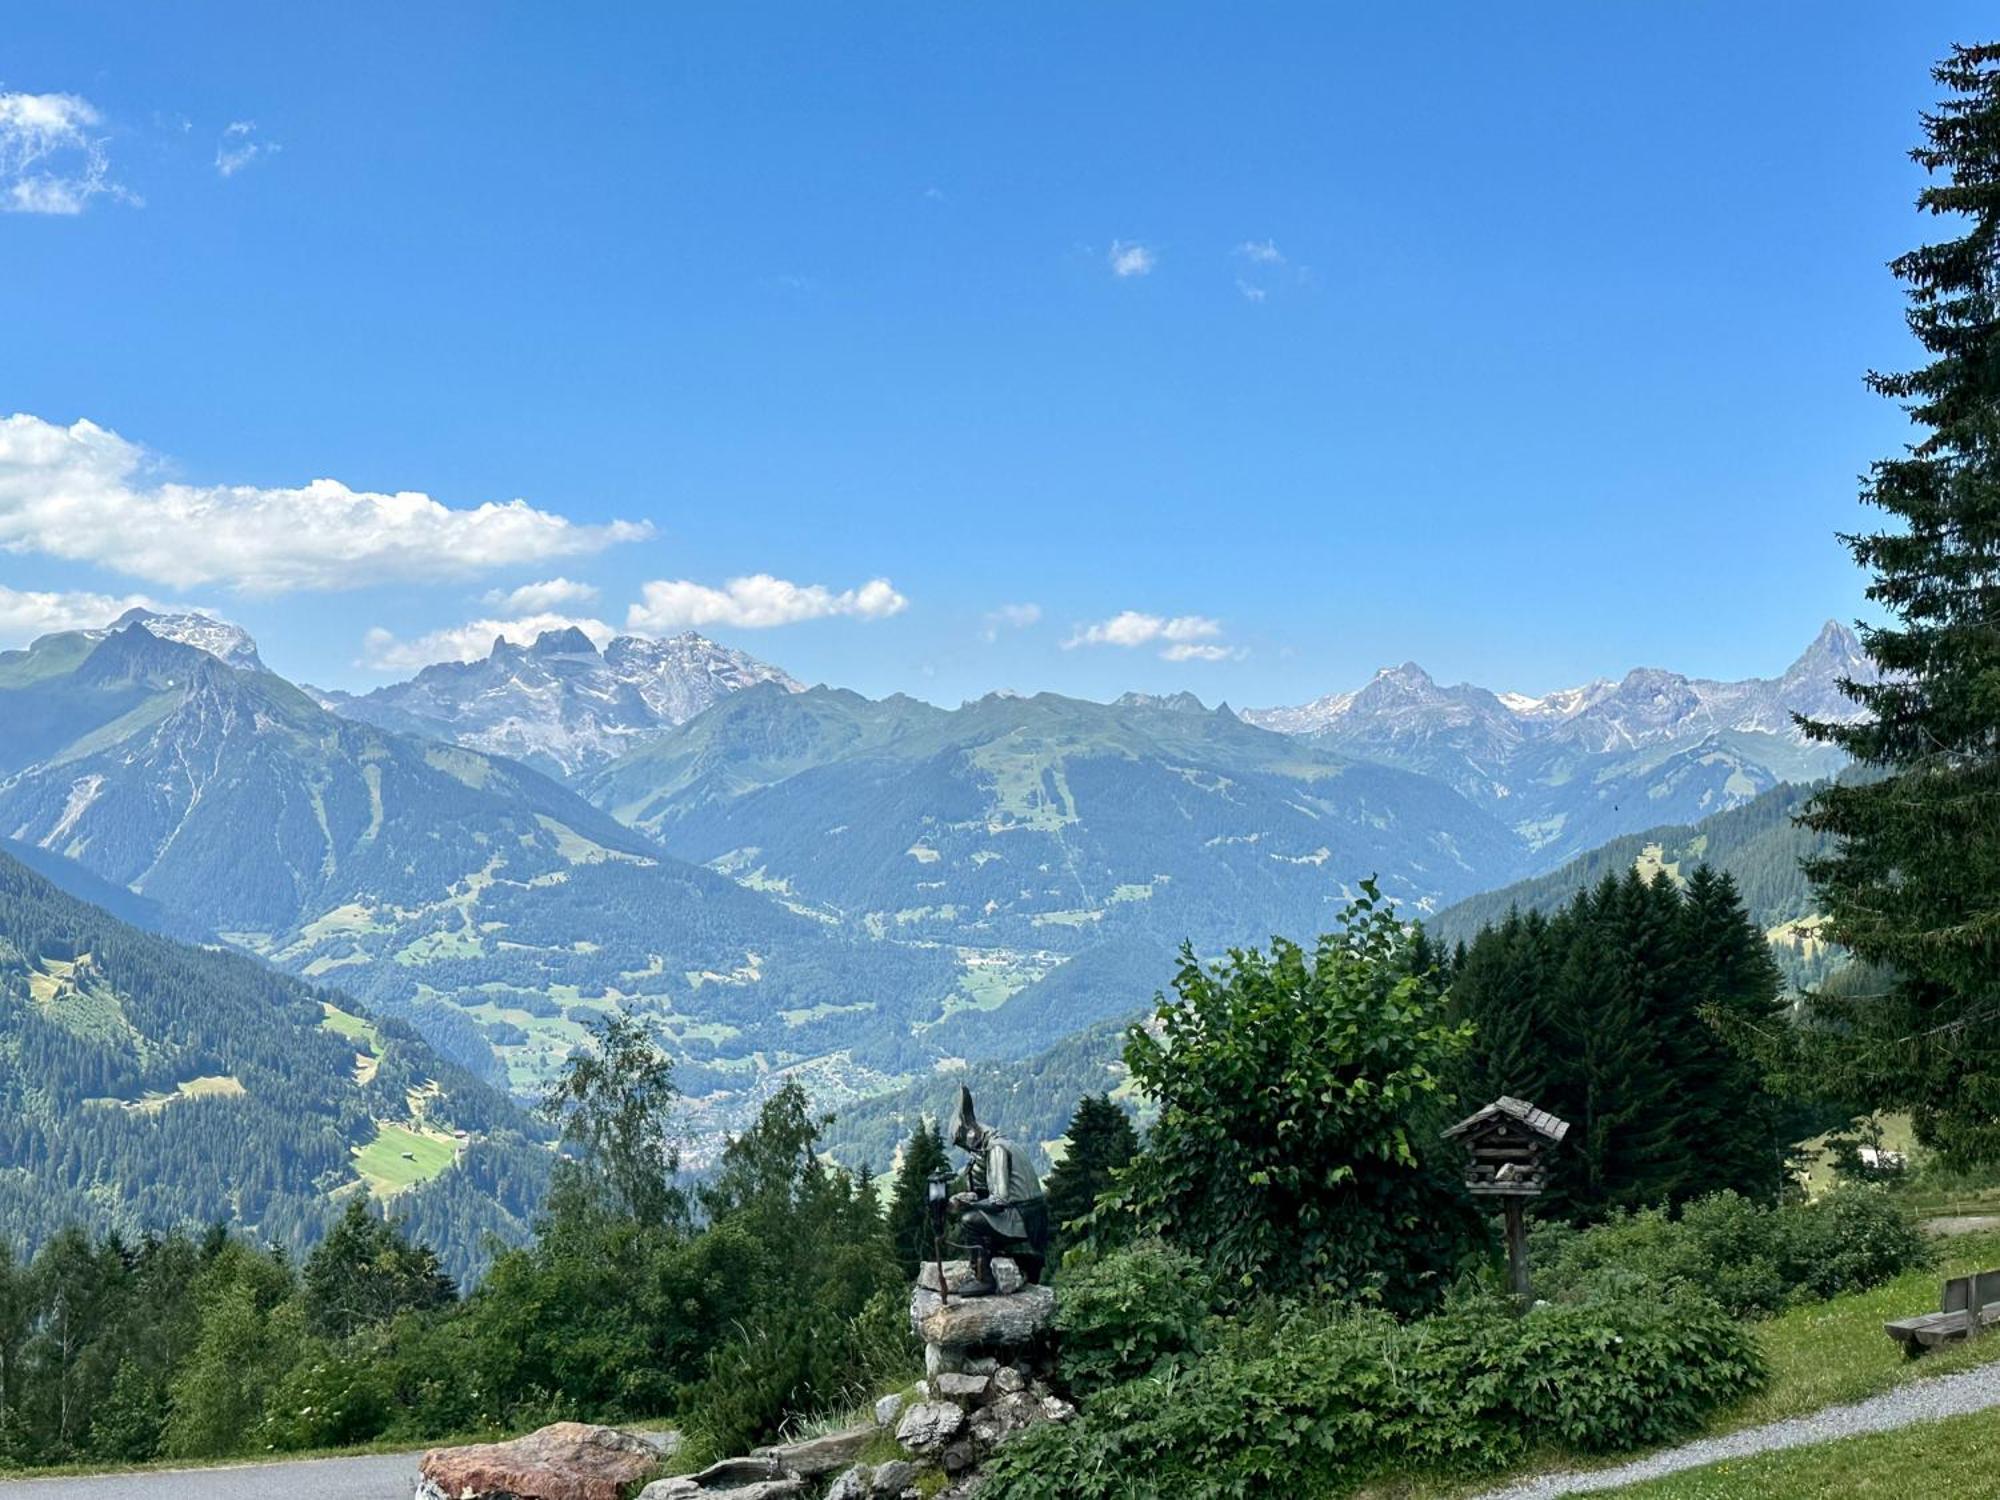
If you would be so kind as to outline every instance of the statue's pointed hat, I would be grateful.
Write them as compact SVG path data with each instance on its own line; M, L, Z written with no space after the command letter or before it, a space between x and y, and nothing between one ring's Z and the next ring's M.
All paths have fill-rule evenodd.
M973 1098L965 1085L961 1084L946 1126L946 1138L953 1144L970 1150L967 1143L970 1133L977 1129Z

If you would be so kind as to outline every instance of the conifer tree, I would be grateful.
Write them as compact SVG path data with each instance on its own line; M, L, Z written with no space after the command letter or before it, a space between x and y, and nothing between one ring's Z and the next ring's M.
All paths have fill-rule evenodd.
M1111 1186L1115 1171L1129 1163L1138 1148L1138 1137L1128 1115L1104 1093L1082 1097L1066 1130L1067 1147L1062 1159L1051 1172L1044 1188L1054 1244L1060 1248L1066 1227L1090 1214L1099 1196Z
M1948 97L1922 120L1926 140L1910 154L1934 179L1917 197L1920 210L1952 219L1959 236L1919 247L1891 263L1908 296L1907 323L1931 360L1913 371L1868 376L1870 388L1902 405L1925 435L1903 454L1872 465L1861 498L1890 516L1884 530L1843 538L1873 578L1867 594L1893 622L1861 629L1864 646L1884 675L1876 684L1845 684L1868 716L1857 724L1808 724L1808 731L1887 775L1829 787L1815 799L1803 821L1838 840L1834 851L1807 866L1837 942L1895 975L1886 993L1856 1001L1822 1001L1824 1049L1811 1063L1823 1079L1831 1062L1878 1107L1911 1109L1919 1139L1960 1163L2000 1157L2000 45L1958 46L1933 72Z
M921 1123L903 1147L887 1215L888 1227L899 1265L907 1276L914 1278L922 1264L932 1258L932 1239L926 1200L927 1184L932 1175L949 1171L949 1157L936 1121Z

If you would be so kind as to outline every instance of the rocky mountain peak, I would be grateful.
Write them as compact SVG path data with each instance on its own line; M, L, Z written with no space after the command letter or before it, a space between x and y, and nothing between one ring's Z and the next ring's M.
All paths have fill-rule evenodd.
M529 648L530 654L539 657L572 655L596 658L599 654L595 645L587 634L578 627L572 626L557 630L546 631L539 635Z
M235 668L253 671L266 671L253 638L239 626L196 612L163 613L136 607L121 614L106 630L88 633L99 637L122 632L136 625L155 638L193 647Z

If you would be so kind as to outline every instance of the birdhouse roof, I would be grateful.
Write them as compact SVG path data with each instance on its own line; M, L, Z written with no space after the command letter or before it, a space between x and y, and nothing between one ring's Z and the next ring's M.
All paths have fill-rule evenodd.
M1518 1122L1552 1143L1560 1143L1569 1129L1568 1123L1522 1100L1503 1096L1445 1131L1443 1137L1450 1139L1492 1128L1507 1121Z

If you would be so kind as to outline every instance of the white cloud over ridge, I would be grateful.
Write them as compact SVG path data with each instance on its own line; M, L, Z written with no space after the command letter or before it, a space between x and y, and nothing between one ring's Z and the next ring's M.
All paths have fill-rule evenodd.
M511 619L479 619L404 640L383 627L371 628L364 637L361 666L379 672L412 672L442 661L472 662L489 656L496 638L517 646L528 646L544 632L574 628L582 630L601 650L618 633L603 620L544 612Z
M1247 655L1247 649L1218 643L1224 629L1220 621L1203 615L1162 616L1128 609L1106 620L1078 625L1063 647L1066 651L1081 646L1111 646L1129 649L1158 646L1161 659L1173 662L1236 660Z
M649 523L580 524L517 499L454 509L420 492L375 493L322 477L302 486L189 485L156 480L147 450L86 419L64 427L19 413L0 420L0 552L29 552L99 565L146 581L181 588L216 583L250 595L346 589L387 582L435 581L565 556L585 555L653 534Z
M112 181L103 139L91 132L103 122L97 110L82 96L60 93L0 92L0 211L65 216L80 214L94 196L107 195L138 205L139 199Z
M492 590L484 596L484 603L510 616L545 613L560 610L563 606L594 603L601 592L596 586L559 577L551 579L525 584L511 590Z
M186 606L165 606L143 594L115 596L83 591L63 592L23 591L0 584L0 649L23 646L44 635L69 631L102 629L130 609L141 608L160 611L193 612Z
M884 578L876 578L857 588L835 593L822 585L801 585L765 573L730 579L722 589L685 580L656 580L642 585L641 600L629 607L627 627L636 633L665 634L684 629L716 625L745 629L761 629L838 616L878 621L901 612L909 602Z
M1213 618L1197 615L1168 617L1127 610L1102 622L1080 625L1063 647L1068 650L1083 645L1109 645L1131 648L1159 642L1190 642L1221 635L1222 624Z
M996 641L1003 630L1017 630L1030 628L1042 619L1042 611L1039 605L1031 602L1004 604L986 614L981 635L982 639L990 643Z

